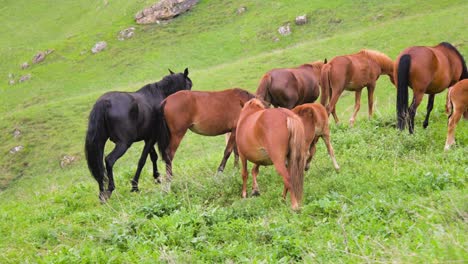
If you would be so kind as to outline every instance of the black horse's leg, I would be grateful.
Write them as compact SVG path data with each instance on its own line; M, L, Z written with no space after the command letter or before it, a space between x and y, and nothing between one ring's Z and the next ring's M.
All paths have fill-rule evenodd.
M108 155L106 156L105 160L106 164L106 168L109 181L108 187L108 191L106 199L111 197L112 192L115 188L113 176L113 166L118 159L125 153L130 146L130 144L119 143L118 142L112 152Z
M410 134L413 134L414 130L414 120L417 108L421 102L424 94L422 93L417 93L415 94L414 94L412 103L409 109L409 117L408 121L409 129Z
M233 148L234 156L234 167L237 168L239 167L239 154L237 148L237 147L235 144Z
M430 94L428 99L427 112L423 125L423 128L427 128L427 127L429 123L429 117L431 112L433 108L434 98L435 98L435 94Z
M153 165L153 176L156 183L161 183L160 176L160 175L157 168L157 162L158 156L153 144L153 146L150 150L150 157L152 161Z
M234 130L232 130L228 142L225 149L222 161L218 168L218 172L223 172L224 169L227 161L233 150L235 143L235 135L236 131Z
M139 160L137 170L133 179L132 180L132 187L131 191L134 192L139 191L138 184L140 175L143 168L145 164L149 153L151 148L154 146L154 141L145 141L145 144L141 155Z

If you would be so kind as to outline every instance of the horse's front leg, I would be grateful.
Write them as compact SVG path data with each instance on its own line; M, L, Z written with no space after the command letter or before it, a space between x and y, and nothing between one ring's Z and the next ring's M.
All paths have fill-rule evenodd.
M234 130L232 131L231 131L227 144L225 148L224 154L221 163L218 168L218 172L223 172L224 169L226 165L227 161L233 150L235 143L235 137L236 131Z
M247 164L247 160L244 156L240 154L240 156L239 154L241 162L242 170L242 177L243 181L242 190L242 198L246 198L247 196L247 190L246 192L247 185L248 171Z
M113 175L113 167L116 161L123 155L124 155L127 150L130 146L132 144L120 143L116 143L116 145L112 152L108 155L105 159L107 174L109 180L107 193L104 193L101 198L100 196L101 201L104 201L108 199L111 195L115 187Z
M372 83L367 86L368 94L368 118L371 119L373 115L373 102L375 87L375 83L376 82Z

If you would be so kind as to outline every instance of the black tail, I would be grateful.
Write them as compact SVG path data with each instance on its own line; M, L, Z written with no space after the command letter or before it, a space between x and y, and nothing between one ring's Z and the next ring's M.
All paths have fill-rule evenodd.
M105 143L108 139L108 135L106 127L106 109L108 106L108 101L99 100L94 106L90 114L89 119L88 130L86 135L85 146L85 151L88 167L93 176L99 184L101 189L103 184L104 176L104 167L103 156Z
M170 131L164 116L164 108L166 103L165 99L161 104L160 109L157 114L157 119L156 123L158 134L157 139L158 147L160 154L163 158L166 162L168 158L168 153L165 151L168 149L171 138L171 136Z
M406 121L408 117L408 94L409 76L409 72L411 63L411 59L410 55L406 54L401 56L399 61L398 68L397 76L398 80L397 87L397 126L399 130L404 130Z

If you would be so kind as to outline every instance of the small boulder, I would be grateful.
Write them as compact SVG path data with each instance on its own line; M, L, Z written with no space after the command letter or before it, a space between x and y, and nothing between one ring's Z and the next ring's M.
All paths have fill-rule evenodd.
M104 41L100 41L95 44L91 50L93 54L95 54L103 50L107 47L107 43Z
M15 128L13 132L14 133L12 133L14 138L17 138L21 136L21 131L17 128Z
M22 69L25 69L29 67L30 66L28 62L24 62L21 66Z
M36 64L45 60L46 54L47 53L40 51L42 52L37 53L33 58L32 62L35 64Z
M74 156L68 155L64 155L61 160L60 163L61 168L63 168L70 165L76 161L78 159Z
M31 74L28 74L21 76L19 80L20 83L23 82L27 81L31 79Z
M278 31L280 35L285 36L291 34L290 23L288 23L278 28Z
M131 27L120 31L118 36L118 40L122 41L129 38L133 37L135 29L135 27Z
M10 79L8 83L10 84L8 85L14 85L15 84L15 80L11 79L11 81Z
M242 6L238 8L236 12L238 16L239 15L240 15L246 12L247 11L247 7L243 6Z
M298 25L303 25L307 23L308 22L307 15L300 15L302 16L297 16L295 20L295 24Z
M16 147L11 148L9 152L12 154L14 154L24 149L24 147L20 145L18 146L14 146Z

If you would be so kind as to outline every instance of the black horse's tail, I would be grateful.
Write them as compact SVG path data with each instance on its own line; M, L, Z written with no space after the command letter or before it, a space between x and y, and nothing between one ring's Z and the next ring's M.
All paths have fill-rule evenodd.
M106 110L108 106L109 102L104 100L99 100L94 106L90 114L89 119L88 130L86 135L85 146L85 151L88 167L93 176L99 184L100 188L102 188L104 177L104 165L103 161L104 149L105 143L108 138L108 134L106 126Z
M156 118L156 123L158 134L157 138L158 148L161 155L166 162L168 158L167 148L168 149L170 143L171 137L171 133L164 116L164 108L166 103L165 99L161 104L160 108L157 113Z
M398 69L397 76L398 80L397 87L397 126L399 130L404 130L405 126L408 116L408 94L409 76L409 72L411 64L411 58L409 54L404 54L406 55L401 56L398 64Z

